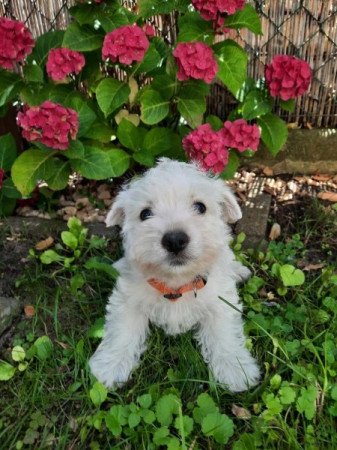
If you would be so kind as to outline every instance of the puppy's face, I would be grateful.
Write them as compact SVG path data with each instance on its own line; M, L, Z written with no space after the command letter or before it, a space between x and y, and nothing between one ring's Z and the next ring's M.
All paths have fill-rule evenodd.
M233 195L223 182L209 177L193 165L164 159L155 168L150 170L141 178L133 182L118 195L106 221L108 226L119 225L123 228L125 255L128 260L136 264L147 275L159 277L185 276L189 278L205 274L217 256L221 245L228 236L228 230L225 223L237 221L241 216L241 211Z

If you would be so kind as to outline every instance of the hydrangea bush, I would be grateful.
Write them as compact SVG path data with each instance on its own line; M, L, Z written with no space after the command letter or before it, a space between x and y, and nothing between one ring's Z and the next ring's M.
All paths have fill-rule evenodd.
M118 0L80 2L69 10L73 19L65 31L51 31L33 40L31 33L22 22L0 17L0 40L6 44L0 47L0 113L4 115L10 104L17 108L17 123L27 144L19 157L15 152L15 141L9 136L4 136L5 144L0 149L0 214L9 214L14 207L16 198L30 195L42 179L52 191L65 189L71 173L78 172L85 178L97 180L119 177L136 164L151 167L159 156L197 160L203 168L226 178L232 177L239 163L239 154L250 155L257 150L261 139L273 155L280 150L287 138L287 128L284 122L272 113L275 98L287 111L294 107L294 99L309 89L311 70L307 63L291 56L278 55L266 66L265 79L254 80L247 77L247 53L236 43L227 37L228 30L246 28L257 35L262 33L259 16L251 5L243 0L140 0L132 11L122 6ZM224 122L215 116L206 116L206 98L214 82L222 82L237 100L237 107ZM170 42L153 27L153 15L166 15L174 12L177 19L177 42Z

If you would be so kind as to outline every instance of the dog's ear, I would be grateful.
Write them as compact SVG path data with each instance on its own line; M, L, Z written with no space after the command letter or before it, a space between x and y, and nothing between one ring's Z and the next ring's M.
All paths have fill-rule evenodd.
M234 223L242 218L242 214L241 209L232 190L222 182L223 183L222 190L222 196L221 203L223 210L224 218L226 222L230 223Z
M107 227L111 227L117 225L121 227L123 223L124 219L124 198L123 192L120 192L116 197L112 206L112 207L108 213L105 222Z

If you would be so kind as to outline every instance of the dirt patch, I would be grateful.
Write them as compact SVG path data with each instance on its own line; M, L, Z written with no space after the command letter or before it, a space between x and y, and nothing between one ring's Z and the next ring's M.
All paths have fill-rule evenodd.
M32 245L30 241L26 239L21 235L12 234L7 231L9 230L2 229L0 232L0 295L7 297L14 296L15 290L15 282L17 278L23 271L28 263L27 258L28 252Z

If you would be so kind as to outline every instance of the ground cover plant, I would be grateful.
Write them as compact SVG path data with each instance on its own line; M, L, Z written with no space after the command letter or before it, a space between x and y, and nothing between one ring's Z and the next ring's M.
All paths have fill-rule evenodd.
M337 263L334 251L336 228L336 212L326 213L319 204L313 203L307 213L308 219L293 223L292 234L270 243L266 251L242 250L243 236L239 234L232 244L237 256L253 271L253 276L240 289L245 308L247 342L260 362L263 372L261 384L248 392L234 395L216 384L203 361L190 333L169 338L153 326L148 349L131 381L123 389L108 391L89 374L87 361L102 334L104 306L116 276L109 263L120 255L120 246L112 241L87 235L85 228L75 219L70 220L68 231L62 232L55 245L42 251L30 250L30 268L17 281L17 288L26 295L29 302L36 297L33 314L18 323L8 335L1 355L0 372L0 394L2 402L0 438L3 448L39 448L204 449L336 449L337 393L336 375L337 367L337 306ZM309 269L313 250L322 267ZM322 222L326 225L323 240L320 232ZM322 242L318 254L317 242Z
M17 198L30 196L39 182L44 181L53 192L66 188L70 174L75 172L88 179L98 180L119 177L135 166L152 166L159 156L197 160L205 168L227 178L232 177L239 164L239 154L252 155L257 150L261 139L273 155L283 147L287 137L287 125L272 112L275 100L286 110L294 108L294 99L308 90L312 71L306 62L289 55L271 55L263 78L256 80L247 77L247 52L226 35L229 30L246 28L258 35L262 33L260 19L253 6L243 0L213 1L140 0L131 11L118 0L107 0L99 2L80 2L69 10L73 18L66 30L50 31L34 40L30 31L23 23L4 17L0 19L0 37L4 43L0 50L0 112L2 116L13 104L17 111L17 123L24 140L24 151L17 156L15 142L8 136L3 137L0 146L0 216L13 213ZM206 98L213 82L223 83L235 98L238 105L224 121L206 114ZM177 36L153 27L153 16L161 17L162 24L170 13L176 16ZM218 36L225 39L218 43Z

